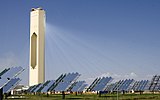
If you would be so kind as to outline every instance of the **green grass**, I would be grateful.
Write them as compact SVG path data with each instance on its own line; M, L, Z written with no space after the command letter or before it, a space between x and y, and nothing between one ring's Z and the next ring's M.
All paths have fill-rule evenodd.
M81 94L83 95L78 94L77 97L75 94L71 94L69 95L65 95L65 100L117 100L117 95L115 94L105 94L101 95L101 97L98 96L100 95L92 94ZM118 99L119 100L160 100L160 94L141 94L143 95L137 94L124 94L126 95L119 94ZM13 99L16 100L62 100L62 95L58 94L53 95L49 95L49 97L46 96L48 95L42 94L40 95L23 95L27 98L25 99Z

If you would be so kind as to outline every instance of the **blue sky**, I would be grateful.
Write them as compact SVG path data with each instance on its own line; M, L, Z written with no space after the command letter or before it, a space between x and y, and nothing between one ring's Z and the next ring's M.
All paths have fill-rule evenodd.
M141 79L150 79L152 75L159 74L160 66L160 52L160 1L158 0L88 0L45 0L37 1L33 0L27 1L13 0L15 1L7 0L2 0L0 4L0 35L1 33L0 40L0 70L3 70L5 68L15 66L21 66L26 69L24 73L20 76L23 80L22 81L23 85L28 83L29 49L29 12L32 7L42 7L46 12L46 59L46 80L51 79L56 79L61 73L72 72L78 72L83 75L79 78L88 82L92 81L95 77L100 76L111 76L116 79L130 78Z

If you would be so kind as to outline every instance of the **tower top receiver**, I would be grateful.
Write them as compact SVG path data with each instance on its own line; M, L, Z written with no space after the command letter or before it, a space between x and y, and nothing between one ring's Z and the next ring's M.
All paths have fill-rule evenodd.
M31 11L39 10L43 10L42 7L37 7L39 8L32 8Z

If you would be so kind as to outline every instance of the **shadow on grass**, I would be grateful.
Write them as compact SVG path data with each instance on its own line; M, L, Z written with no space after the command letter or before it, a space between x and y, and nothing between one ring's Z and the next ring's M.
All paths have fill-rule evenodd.
M116 97L118 96L97 96L100 97L104 97L109 98Z
M84 99L82 98L65 98L68 99L74 99L72 100L77 99Z

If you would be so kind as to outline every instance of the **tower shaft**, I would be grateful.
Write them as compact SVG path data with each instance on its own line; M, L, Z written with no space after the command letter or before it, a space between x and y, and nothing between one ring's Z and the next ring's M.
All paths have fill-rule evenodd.
M45 11L42 9L40 8L34 9L34 7L30 13L30 57L29 70L30 68L29 73L29 85L31 86L36 84L41 83L45 81Z

